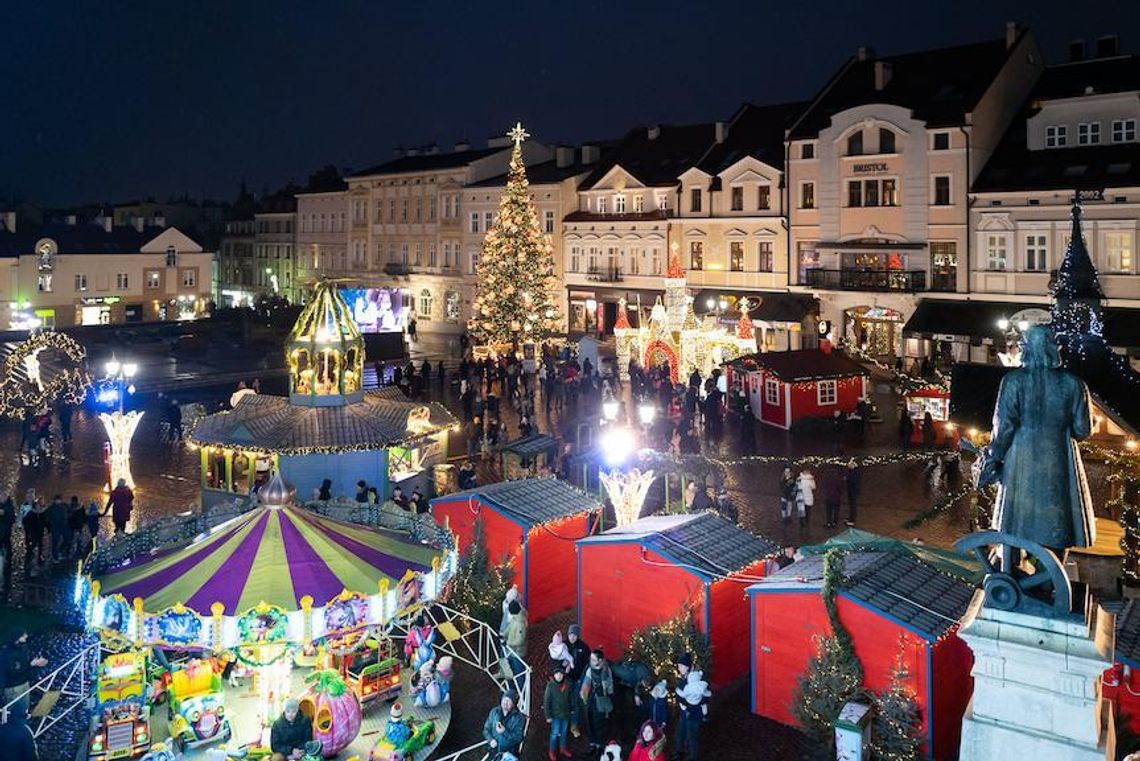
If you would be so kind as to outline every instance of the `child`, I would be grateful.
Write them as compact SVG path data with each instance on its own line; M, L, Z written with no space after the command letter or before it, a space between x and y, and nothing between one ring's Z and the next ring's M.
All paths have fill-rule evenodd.
M573 658L560 630L557 630L553 633L551 642L548 646L548 650L551 660L562 666L564 671L569 672L573 667Z
M664 757L665 736L659 725L655 725L652 721L646 721L642 725L635 743L628 758L628 761L663 761Z
M564 667L559 663L554 666L553 674L546 686L543 698L543 707L550 730L548 753L548 761L556 761L558 754L570 758L572 754L567 747L567 740L571 702L575 697L573 689L566 678Z

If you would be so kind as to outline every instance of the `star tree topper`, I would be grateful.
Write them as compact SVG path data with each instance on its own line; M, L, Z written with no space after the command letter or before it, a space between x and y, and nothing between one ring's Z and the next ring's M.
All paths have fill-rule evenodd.
M520 122L517 122L515 126L510 130L508 131L507 135L515 144L516 148L521 146L521 143L531 136L526 132Z

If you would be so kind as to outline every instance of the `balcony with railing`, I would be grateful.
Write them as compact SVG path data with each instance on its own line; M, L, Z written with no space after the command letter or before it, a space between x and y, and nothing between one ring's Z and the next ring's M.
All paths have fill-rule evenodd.
M399 262L389 261L384 264L383 270L386 275L395 276L405 276L413 273L413 269L407 262Z
M927 273L922 270L908 270L852 268L829 269L813 268L805 270L804 284L811 287L829 290L873 291L888 292L911 292L927 290Z
M596 282L620 282L624 279L621 269L616 267L590 267L587 272L587 279Z

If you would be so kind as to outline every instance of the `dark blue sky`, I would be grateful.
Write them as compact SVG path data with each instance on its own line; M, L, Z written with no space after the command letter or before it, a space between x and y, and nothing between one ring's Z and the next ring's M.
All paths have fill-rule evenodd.
M191 2L72 2L4 0L0 4L0 195L54 204L122 201L136 196L182 194L232 199L243 177L254 191L304 177L324 163L360 168L390 158L394 146L437 142L448 147L463 135L478 143L520 119L539 140L572 142L620 135L632 125L726 119L741 102L809 98L860 44L889 54L1000 37L1007 19L1032 27L1051 62L1063 60L1068 39L1119 33L1124 51L1140 50L1140 2L1133 0L1002 2L998 0L918 1L858 1L636 2L581 0L557 2L313 2L230 0Z

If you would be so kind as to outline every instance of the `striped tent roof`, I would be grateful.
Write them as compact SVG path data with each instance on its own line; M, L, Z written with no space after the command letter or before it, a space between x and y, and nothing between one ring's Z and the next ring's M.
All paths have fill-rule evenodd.
M408 571L427 571L436 552L429 547L410 542L393 533L322 517L296 507L260 507L227 523L188 546L134 559L99 578L102 595L121 594L129 601L141 596L144 610L154 613L180 603L202 615L210 615L213 602L223 603L226 616L243 612L263 602L290 610L299 609L302 596L311 596L314 606L321 606L344 590L374 595L382 578L396 582Z

